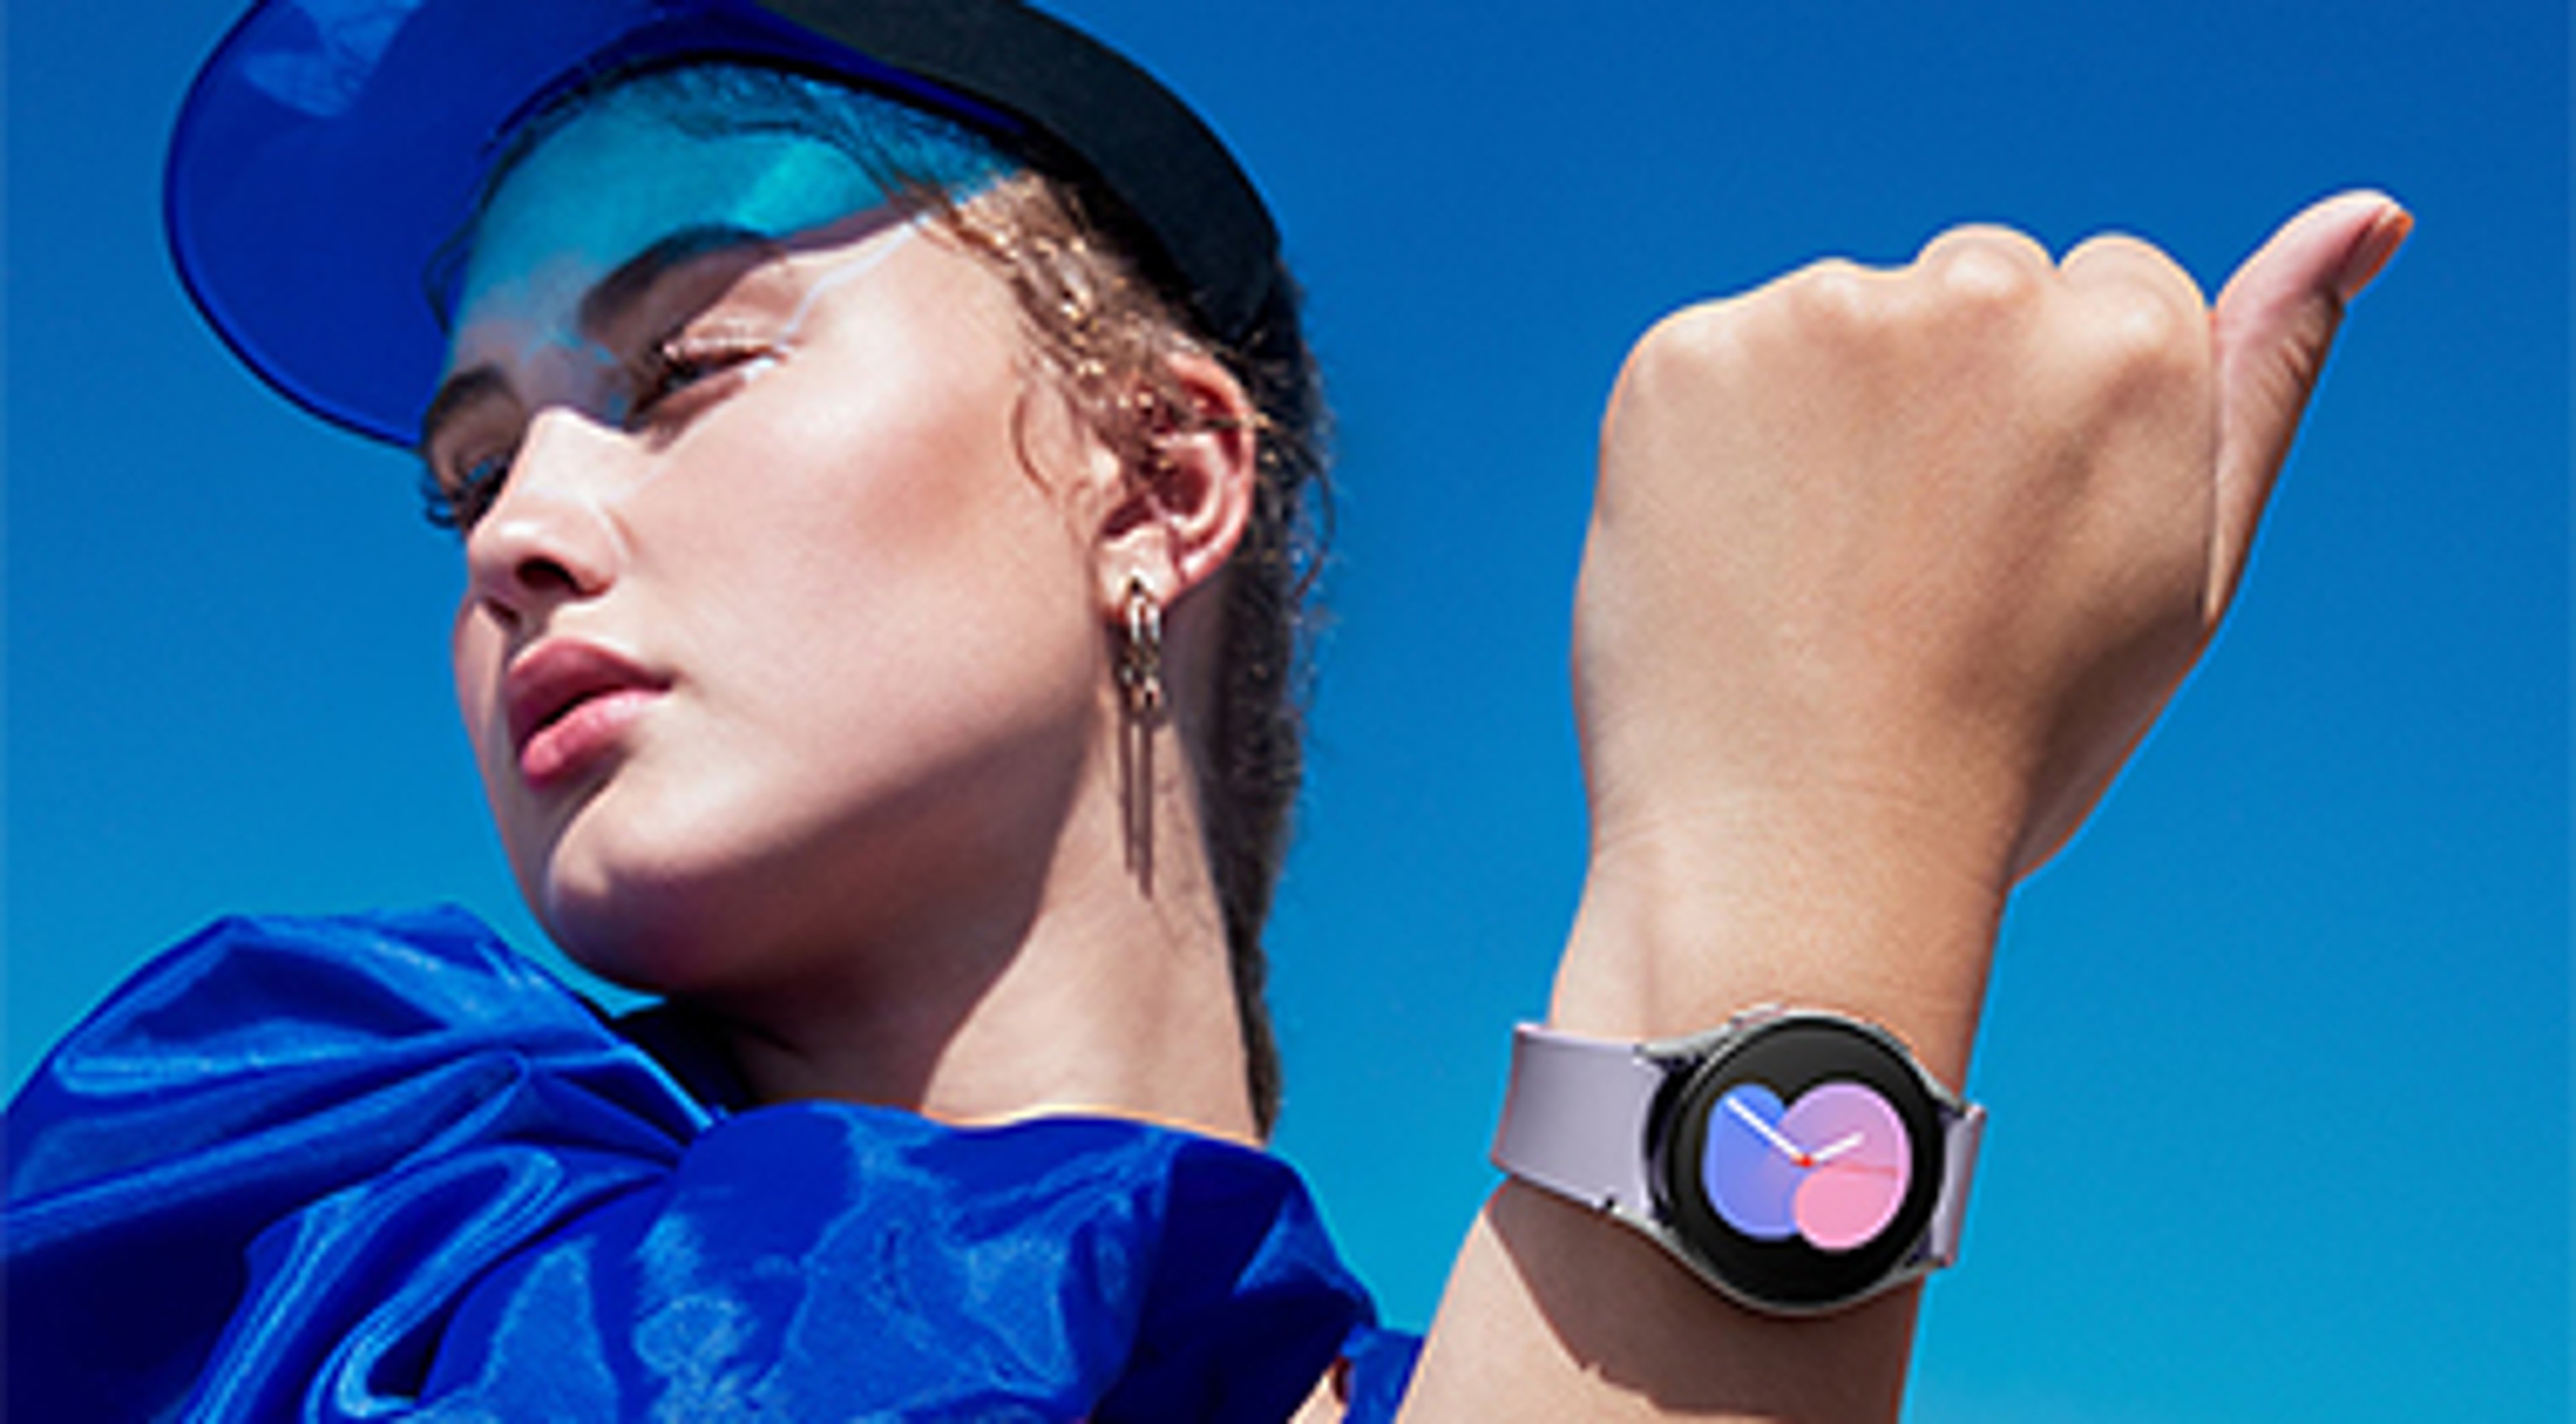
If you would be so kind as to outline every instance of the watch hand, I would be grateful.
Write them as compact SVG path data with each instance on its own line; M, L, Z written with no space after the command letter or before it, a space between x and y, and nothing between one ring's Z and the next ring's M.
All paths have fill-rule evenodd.
M1779 1151L1801 1167L1811 1165L1811 1158L1771 1125L1765 1122L1738 1098L1730 1096L1724 1100L1726 1107Z
M1813 1152L1810 1157L1813 1163L1820 1165L1862 1144L1865 1136L1859 1132L1855 1132Z

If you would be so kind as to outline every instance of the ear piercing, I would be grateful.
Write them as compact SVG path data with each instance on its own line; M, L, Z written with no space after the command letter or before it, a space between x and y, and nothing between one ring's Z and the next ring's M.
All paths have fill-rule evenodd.
M1116 671L1130 713L1143 719L1161 711L1164 693L1161 677L1162 627L1160 604L1141 576L1130 575L1124 603L1124 636Z

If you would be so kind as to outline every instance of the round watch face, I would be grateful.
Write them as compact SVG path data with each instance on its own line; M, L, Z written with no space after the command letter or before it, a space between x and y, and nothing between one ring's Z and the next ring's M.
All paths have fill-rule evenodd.
M1783 1310L1825 1310L1863 1295L1906 1260L1923 1236L1940 1189L1943 1144L1940 1106L1911 1062L1886 1037L1855 1022L1826 1016L1791 1015L1755 1028L1697 1069L1678 1091L1656 1174L1667 1214L1686 1246L1718 1279L1756 1304Z

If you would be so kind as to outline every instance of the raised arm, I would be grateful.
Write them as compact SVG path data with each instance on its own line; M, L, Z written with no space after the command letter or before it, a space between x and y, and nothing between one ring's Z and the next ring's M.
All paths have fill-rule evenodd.
M1587 889L1551 1004L1554 1027L1612 1039L1671 1038L1765 1001L1834 1008L1892 1029L1942 1081L1964 1084L2000 914L2011 886L2073 834L2207 644L2236 591L2257 525L2343 311L2403 240L2411 220L2385 196L2354 192L2301 212L2240 269L2212 308L2178 265L2134 239L2097 238L2057 261L2020 234L1978 227L1945 234L1897 272L1828 263L1663 322L1637 346L1612 398L1576 617L1575 679L1594 827ZM1731 1306L1634 1232L1517 1182L1496 1193L1464 1248L1423 1358L1406 1417L1456 1420L1711 1417L1883 1419L1898 1411L1919 1292L1909 1287L1824 1319L1786 1322Z

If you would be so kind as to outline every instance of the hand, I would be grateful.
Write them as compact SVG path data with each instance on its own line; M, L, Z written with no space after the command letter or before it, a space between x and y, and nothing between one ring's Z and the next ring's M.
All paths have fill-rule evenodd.
M1900 272L1827 264L1660 324L1639 346L1614 393L1576 615L1575 676L1594 832L1589 876L1550 1012L1557 1027L1634 1039L1688 1034L1763 1001L1836 1006L1888 1027L1946 1081L1963 1084L2004 894L2080 824L2223 616L2342 309L2402 242L2410 220L2387 198L2353 193L2302 212L2244 265L2212 310L2177 266L2142 242L2097 239L2058 262L2011 232L1975 228L1944 235ZM1906 1288L1821 1320L1785 1322L1744 1313L1598 1214L1507 1183L1462 1255L1407 1406L1415 1417L1896 1417L1918 1296ZM1869 1168L1845 1135L1804 1159L1838 1174Z
M1726 1107L1738 1118L1750 1127L1770 1145L1800 1167L1807 1167L1815 1160L1784 1136L1776 1127L1765 1121L1739 1098L1731 1095L1724 1099Z
M2206 645L2238 586L2256 526L2346 302L2375 275L2409 230L2409 217L2385 196L2354 192L2301 212L2243 266L2212 309L2178 265L2134 238L2096 238L2057 262L2024 236L1988 227L1948 232L1896 272L1825 262L1741 297L1682 311L1640 341L1613 395L1576 613L1576 690L1595 831L1587 920L1605 884L1632 896L1688 899L1711 861L1800 840L1818 848L1803 869L1826 881L1851 873L1836 857L1910 860L1999 896L2071 836Z
M1861 1145L1865 1139L1863 1134L1854 1132L1823 1147L1808 1155L1803 1165L1821 1166Z

